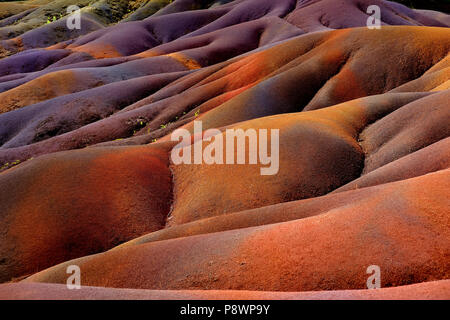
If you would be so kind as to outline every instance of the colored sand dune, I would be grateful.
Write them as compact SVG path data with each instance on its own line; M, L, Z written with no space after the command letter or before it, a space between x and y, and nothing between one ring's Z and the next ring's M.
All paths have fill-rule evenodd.
M0 284L0 299L450 299L450 18L445 6L421 8L383 0L97 0L32 0L0 3ZM226 140L227 130L279 130L277 174L261 175L259 166L244 164L173 163L172 153L181 148L170 136L177 128L193 134L199 121L204 131L215 129L214 139ZM67 268L72 265L80 266L83 291L66 290ZM367 268L374 264L381 269L381 290L367 290ZM380 7L380 29L367 28L368 6ZM69 5L78 5L81 29L68 29ZM181 151L199 144L195 137Z

